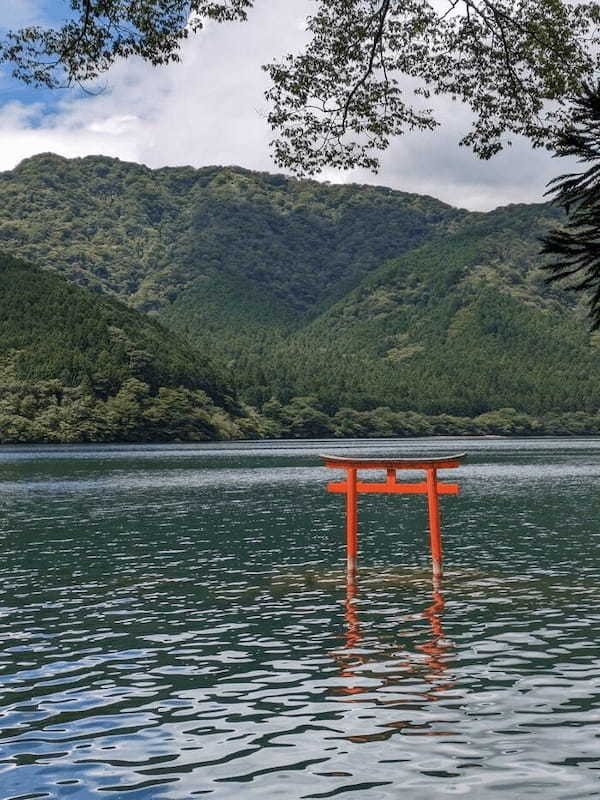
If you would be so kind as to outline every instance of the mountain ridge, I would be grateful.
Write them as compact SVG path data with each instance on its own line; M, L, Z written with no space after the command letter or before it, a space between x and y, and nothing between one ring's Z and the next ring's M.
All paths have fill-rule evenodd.
M310 234L319 246L319 238L331 236L329 221L347 215L351 224L358 196L375 202L379 210L402 212L402 240L385 244L390 256L416 241L427 226L440 221L443 216L466 213L431 198L381 187L363 186L349 185L325 185L314 181L250 171L240 167L166 167L155 169L98 155L72 159L43 153L22 161L14 170L0 173L0 199L4 207L0 237L16 245L16 253L36 263L62 270L72 263L70 278L87 286L128 298L133 305L148 310L174 297L169 278L174 277L186 287L195 276L189 274L190 249L200 248L204 269L223 265L225 258L239 262L239 246L244 248L242 267L259 286L263 265L248 258L248 233L260 244L267 235L278 242L283 224L288 243ZM136 255L142 266L134 267L132 257L123 281L110 269L111 249L123 257L124 250ZM378 229L365 231L348 224L341 234L350 237L350 249L361 246L355 239L366 233L369 243L377 250ZM165 246L171 243L174 222L178 222L177 268L165 270ZM315 290L302 284L302 261L295 259L294 305L301 301L301 293ZM59 240L63 247L63 260L57 259L47 239L56 240L67 222L80 222L68 226L70 238ZM223 234L223 214L229 213L228 248L222 255L214 240ZM272 262L290 254L278 252L276 246L266 253ZM85 259L84 246L93 241L95 260ZM383 259L379 249L370 262ZM39 227L40 211L47 223ZM104 241L103 233L110 233L110 243ZM341 271L341 264L335 262L333 271ZM33 219L39 224L37 228L27 224ZM382 226L382 219L368 221ZM266 200L271 199L271 209L266 208ZM123 211L129 212L124 226Z

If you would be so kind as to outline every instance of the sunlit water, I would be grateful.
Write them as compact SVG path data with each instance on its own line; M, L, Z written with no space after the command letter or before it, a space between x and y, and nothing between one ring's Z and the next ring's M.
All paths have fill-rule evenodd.
M0 798L7 798L304 798L431 798L441 796L575 798L600 798L600 629L599 440L449 440L124 447L0 448L0 618L2 694L0 713ZM360 567L356 592L344 582L343 498L323 491L328 478L316 455L323 451L405 455L469 451L466 466L445 474L462 485L461 496L442 498L446 574L440 592L433 595L429 574L425 498L370 495L360 499Z

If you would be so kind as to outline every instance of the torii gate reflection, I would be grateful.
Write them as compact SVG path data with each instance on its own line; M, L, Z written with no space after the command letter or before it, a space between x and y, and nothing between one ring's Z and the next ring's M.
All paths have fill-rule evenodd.
M443 680L448 668L447 659L453 646L444 639L442 616L445 604L439 579L433 579L432 602L421 612L421 616L429 621L431 639L414 647L426 657L416 661L405 653L398 660L398 669L392 674L374 672L372 676L382 680L383 687L400 686L411 676L419 676L432 688L420 694L426 703L439 701L445 692L454 688L453 682ZM356 685L349 682L333 691L347 702L363 702L363 695L373 695L373 686L360 685L365 675L364 667L372 660L381 660L380 650L372 656L356 652L364 638L362 633L356 600L359 594L357 580L353 578L347 580L344 613L346 625L344 649L332 654L340 667L340 676L346 679L356 679ZM393 734L407 728L414 728L414 721L410 717L403 720L385 723L381 732L351 735L344 738L357 743L387 739ZM407 706L407 699L397 696L387 700L380 696L376 700L376 705L401 708ZM410 691L411 701L414 704L414 692Z

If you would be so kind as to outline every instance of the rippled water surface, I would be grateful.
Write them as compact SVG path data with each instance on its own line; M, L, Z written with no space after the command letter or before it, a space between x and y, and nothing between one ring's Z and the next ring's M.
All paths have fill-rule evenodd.
M0 448L0 676L0 798L286 798L428 798L450 795L562 798L600 798L600 555L600 440L447 440L278 443L183 446ZM461 481L462 495L442 498L446 574L440 591L434 593L430 582L424 497L369 496L360 499L360 568L356 587L345 587L342 497L323 491L328 478L317 457L323 451L402 455L469 451L469 461L446 476Z

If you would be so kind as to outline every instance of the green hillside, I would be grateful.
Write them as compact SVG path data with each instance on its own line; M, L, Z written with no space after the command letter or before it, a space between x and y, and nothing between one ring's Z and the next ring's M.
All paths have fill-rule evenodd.
M160 315L166 325L188 336L223 365L236 364L232 379L239 381L239 367L260 381L256 363L271 351L274 343L344 295L380 264L424 242L433 232L451 230L466 214L434 199L378 187L349 185L337 186L254 172L235 167L167 168L156 170L100 156L69 160L49 153L24 160L16 169L0 174L0 242L11 252L93 290L115 295L137 309Z
M73 323L65 306L54 304L55 336L47 348L43 332L51 317L41 321L39 337L25 307L14 313L12 339L0 340L0 354L14 350L9 363L19 380L61 380L67 386L87 386L98 403L113 402L128 379L143 382L152 398L167 386L206 393L214 407L229 408L215 430L201 435L388 435L413 433L592 432L600 429L600 363L597 334L591 337L582 298L546 284L539 253L539 237L560 219L560 212L546 204L509 206L486 214L454 209L431 198L369 186L323 184L229 167L151 169L100 156L70 160L47 154L23 161L15 170L0 174L0 242L10 251L36 262L49 280L53 271L93 292L78 295L89 303L109 303L108 294L147 314L133 314L132 328L111 322L100 336ZM151 436L170 437L175 421L152 426ZM138 425L131 438L151 435ZM156 319L176 334L168 338Z
M81 441L142 440L160 438L205 439L244 434L243 425L250 426L231 396L231 390L211 362L173 332L166 331L159 323L108 297L90 293L49 272L41 271L5 254L0 261L0 441Z
M330 408L368 409L377 405L432 414L448 413L471 416L509 406L533 414L555 411L595 410L600 407L600 355L585 318L572 297L546 285L539 266L537 237L548 223L548 210L542 206L517 206L477 217L457 233L436 239L373 272L359 287L277 347L271 364L263 364L267 382L277 394L316 395Z
M305 311L321 301L340 297L379 264L423 242L434 230L445 229L464 214L432 198L393 191L382 187L335 186L245 170L237 167L169 168L154 170L102 156L69 160L50 153L28 158L12 171L0 173L0 242L10 247L12 252L40 266L55 269L82 285L114 294L143 310L163 308L189 288L197 287L209 298L230 282L264 292L291 310Z

